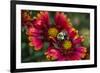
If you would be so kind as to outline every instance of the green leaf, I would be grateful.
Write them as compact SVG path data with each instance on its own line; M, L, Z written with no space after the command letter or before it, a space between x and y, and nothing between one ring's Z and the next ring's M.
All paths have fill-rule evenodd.
M21 46L21 54L22 60L26 58L30 55L29 53L29 49L28 44L24 43L22 43Z
M42 51L38 51L40 52L35 52L34 56L37 57L43 56L44 54L44 52Z
M47 49L49 46L49 42L44 42L43 51L47 50Z
M21 45L22 50L23 49L26 48L27 45L24 41Z
M46 59L45 60L45 55L44 54L47 49L49 45L49 44L50 43L46 42L45 41L44 46L40 51L34 51L32 55L33 60L35 61L39 60L40 61L45 61Z
M89 47L90 45L90 39L89 38L85 38L85 41L83 43L84 46Z
M31 57L28 57L24 59L23 58L22 62L30 62L31 61Z
M26 32L26 27L23 26L21 29L22 32Z
M21 30L21 41L23 42L27 42L28 41L26 33L26 27L22 27Z

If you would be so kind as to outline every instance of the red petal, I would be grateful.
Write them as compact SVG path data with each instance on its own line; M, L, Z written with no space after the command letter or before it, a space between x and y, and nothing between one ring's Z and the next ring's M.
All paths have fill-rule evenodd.
M30 36L34 35L38 35L38 37L41 33L42 32L34 27L30 27L27 31L26 34Z
M78 32L72 27L67 30L68 36L72 39L76 38L74 37L77 36Z
M36 50L40 49L39 50L43 47L43 43L42 40L35 38L33 40L32 38L32 43L34 46Z
M69 53L66 57L66 60L80 60L81 59L80 54L79 52L71 52L73 53Z
M83 37L79 37L73 40L73 44L79 44L85 39Z
M56 48L49 47L45 54L45 55L49 55L54 57L58 60L64 60L64 59L59 51L60 50L54 49Z
M38 28L45 28L45 30L48 26L49 28L50 21L48 12L41 12L37 14L37 17L35 23L33 22L34 25Z
M84 53L88 51L87 50L86 47L81 47L83 46L76 48L76 50L83 53L84 51Z
M68 19L64 14L65 13L61 13L57 12L55 16L55 22L58 28L61 29L62 28L68 30L69 29L71 25L69 24Z

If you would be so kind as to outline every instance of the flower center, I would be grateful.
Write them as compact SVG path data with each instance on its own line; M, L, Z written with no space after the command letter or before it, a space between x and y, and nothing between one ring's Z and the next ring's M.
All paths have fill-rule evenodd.
M50 28L48 31L48 35L54 37L56 37L58 33L58 30L54 27Z
M73 46L72 45L71 41L67 40L66 39L63 43L63 45L64 49L68 50L69 49Z

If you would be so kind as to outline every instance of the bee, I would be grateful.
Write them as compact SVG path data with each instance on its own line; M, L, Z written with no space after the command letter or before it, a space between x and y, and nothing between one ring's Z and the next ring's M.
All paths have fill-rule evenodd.
M64 31L60 31L62 32L58 33L57 38L59 40L63 40L67 38L67 33Z

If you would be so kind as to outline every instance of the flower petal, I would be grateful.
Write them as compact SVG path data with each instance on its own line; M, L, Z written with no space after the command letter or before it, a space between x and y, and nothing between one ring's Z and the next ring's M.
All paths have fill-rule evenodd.
M33 20L31 16L28 12L29 11L22 10L21 15L22 15L21 19L22 21L22 25L26 26L30 25L30 21L32 21Z
M34 44L35 50L38 50L42 49L43 45L43 43L41 39L33 38L32 41L33 46Z
M73 27L71 28L68 30L67 29L68 36L72 39L74 39L76 35L77 37L78 34L77 29L76 31Z
M84 39L81 35L80 37L77 37L77 38L73 40L73 43L74 45L79 44L84 41Z
M59 51L60 50L54 49L56 48L49 47L47 51L46 50L45 55L53 57L54 59L62 61L60 60L64 60L64 58Z
M66 17L64 14L64 13L57 12L54 19L55 19L55 24L57 25L58 29L64 29L68 30L71 26L69 22L68 21L67 15Z
M84 53L82 52L87 52L87 48L85 47L81 47L83 46L76 48L76 51L80 52Z
M34 26L40 29L43 28L45 28L45 29L49 27L50 23L49 15L48 12L44 11L46 12L41 12L37 14L37 18L36 18L34 22L33 20L33 25L36 25Z
M26 33L26 34L30 36L35 35L40 35L41 31L35 28L35 27L32 27L28 28L28 29Z

